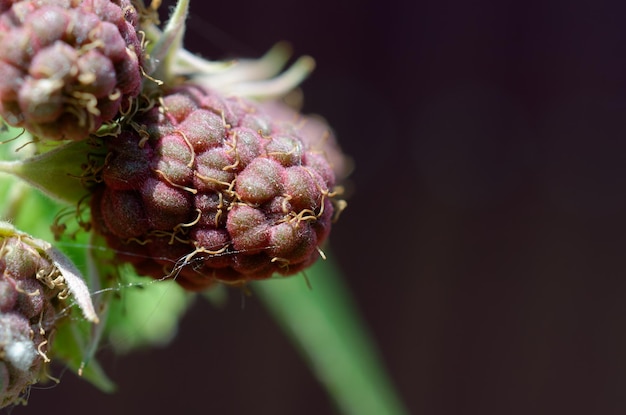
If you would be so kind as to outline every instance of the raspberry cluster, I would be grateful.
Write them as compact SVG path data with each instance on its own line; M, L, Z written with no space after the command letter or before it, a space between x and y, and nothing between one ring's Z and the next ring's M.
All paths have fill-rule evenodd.
M8 1L0 1L0 116L10 125L23 127L37 137L55 140L81 140L115 118L141 90L143 53L138 34L138 13L129 0L70 0Z
M319 247L328 235L334 214L342 204L336 201L335 174L326 153L334 141L327 131L314 137L306 134L306 118L278 121L256 103L239 98L227 98L196 85L187 84L170 90L155 106L133 118L133 123L117 136L106 140L108 153L101 171L102 185L94 190L91 207L96 231L105 236L108 244L142 273L158 278L171 276L190 291L204 289L216 281L237 284L251 280L268 278L276 272L285 275L293 274L310 265L320 256Z
M0 0L0 121L23 129L38 154L23 160L0 161L0 171L20 177L54 198L76 204L79 225L103 239L119 261L131 263L139 274L159 279L172 278L189 291L201 291L218 282L234 285L300 272L324 255L321 249L334 221L345 206L338 182L345 174L345 159L325 121L297 113L279 100L307 76L314 66L312 58L302 57L280 74L287 59L284 46L275 48L259 60L224 64L205 61L181 48L189 0L179 0L163 30L157 26L157 0L146 7L142 0ZM97 309L78 269L54 247L0 221L0 408L20 402L27 388L41 379L54 350L50 347L56 330L62 350L80 350L104 331L67 334L68 295L81 310L87 322L98 323ZM109 285L109 265L104 258L89 258L95 281ZM21 199L16 196L14 203L6 212L16 212ZM52 231L62 233L66 225L55 223ZM266 98L264 104L244 97ZM91 215L82 215L88 203Z

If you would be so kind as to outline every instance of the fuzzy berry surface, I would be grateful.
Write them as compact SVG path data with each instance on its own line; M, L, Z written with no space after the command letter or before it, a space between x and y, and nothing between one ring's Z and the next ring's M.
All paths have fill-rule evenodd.
M318 249L328 236L333 218L343 205L337 199L335 190L336 174L326 150L335 148L327 145L335 141L328 130L317 130L316 135L306 134L307 119L303 117L287 119L274 116L256 103L233 97L226 97L193 84L185 84L169 91L149 109L134 115L132 123L116 137L107 137L105 144L107 152L98 180L101 184L93 189L91 205L93 225L122 260L131 262L140 273L157 278L171 277L188 290L201 290L218 281L233 284L268 278L275 273L290 275L308 267L321 256Z
M40 380L44 373L53 336L63 303L62 300L67 293L63 280L55 266L23 236L0 236L0 408L20 402L30 386Z
M81 140L115 118L141 90L142 76L142 46L137 33L139 15L129 0L34 0L8 1L0 1L0 116L11 125L24 128L41 139L64 140Z

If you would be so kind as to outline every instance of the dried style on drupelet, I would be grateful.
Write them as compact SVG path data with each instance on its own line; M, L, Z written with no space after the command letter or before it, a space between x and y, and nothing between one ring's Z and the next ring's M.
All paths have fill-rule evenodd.
M48 140L80 140L97 131L103 124L113 121L118 115L141 90L143 57L141 39L138 35L138 12L129 0L0 0L0 117L13 126L23 127L36 137Z
M80 297L86 293L88 297L79 299L87 318L93 321L97 321L86 287L82 281L67 273L68 265L58 252L43 241L35 239L17 230L5 222L0 222L0 408L20 402L30 386L46 376L46 365L51 359L50 349L56 327L60 320L67 315L70 294Z
M108 153L97 180L103 183L95 188L91 204L94 227L124 260L133 263L139 272L157 278L172 277L187 289L202 290L217 281L233 284L268 278L276 272L285 275L293 274L309 266L322 254L319 248L329 234L332 220L344 206L344 202L337 199L336 174L343 169L343 158L327 126L321 121L306 118L276 104L266 107L238 97L226 97L197 85L185 84L169 91L150 108L135 115L132 122L116 137L107 137L105 143Z

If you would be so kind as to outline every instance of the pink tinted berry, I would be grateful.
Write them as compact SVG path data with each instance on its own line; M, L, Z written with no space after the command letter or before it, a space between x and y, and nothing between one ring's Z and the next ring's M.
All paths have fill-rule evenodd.
M30 237L17 233L0 221L0 408L19 402L30 386L40 380L44 375L45 366L50 360L53 335L58 320L63 316L59 312L68 305L64 303L66 285L55 265Z
M225 97L191 83L173 89L147 110L136 115L133 126L125 126L120 136L104 140L108 153L102 171L102 183L94 188L91 205L94 227L123 260L133 263L139 272L156 278L171 277L188 289L201 290L218 281L239 285L251 280L268 278L275 273L290 275L312 264L319 256L318 248L327 238L333 217L345 206L335 195L336 170L329 159L341 161L343 157L327 129L305 130L309 118L291 116L291 123L256 103L237 98ZM310 131L319 136L309 138Z
M23 127L41 139L64 140L82 140L106 123L113 122L122 108L128 107L129 101L138 95L141 89L143 57L142 47L137 32L137 17L130 0L85 0L80 2L55 0L24 0L1 3L0 8L0 117L13 126Z

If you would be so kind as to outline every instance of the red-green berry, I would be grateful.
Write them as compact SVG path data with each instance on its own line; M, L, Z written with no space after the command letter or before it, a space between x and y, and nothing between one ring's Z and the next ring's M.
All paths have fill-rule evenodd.
M308 118L274 116L257 103L234 97L226 97L193 84L188 84L173 89L151 108L137 115L118 137L107 137L105 144L108 152L101 176L102 185L94 188L91 206L94 226L121 258L134 264L139 271L155 278L174 277L183 286L192 290L204 289L217 281L239 285L251 280L268 278L275 273L290 275L308 266L320 256L319 247L327 238L333 217L345 205L336 199L336 174L343 166L333 166L330 160L341 160L342 156L328 130L315 130L316 137L309 137Z

